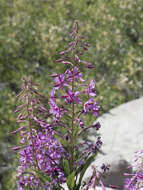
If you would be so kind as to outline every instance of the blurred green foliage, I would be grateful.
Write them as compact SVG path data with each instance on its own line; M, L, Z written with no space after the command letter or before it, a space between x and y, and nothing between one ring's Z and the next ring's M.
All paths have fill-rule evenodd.
M58 53L67 47L68 36L76 19L79 20L80 30L90 43L91 45L88 52L84 55L84 59L95 64L95 69L88 71L83 70L87 79L95 78L99 104L101 105L101 114L120 104L139 97L143 95L143 0L136 1L130 0L73 0L75 1L66 0L0 0L0 145L2 142L13 143L17 142L10 133L17 125L15 120L15 116L13 112L16 106L16 100L15 95L19 92L21 83L21 77L32 75L35 81L40 83L42 92L47 95L51 88L51 80L50 75L54 72L63 72L64 66L54 62L58 57ZM11 182L1 189L9 190ZM3 182L7 179L3 177Z

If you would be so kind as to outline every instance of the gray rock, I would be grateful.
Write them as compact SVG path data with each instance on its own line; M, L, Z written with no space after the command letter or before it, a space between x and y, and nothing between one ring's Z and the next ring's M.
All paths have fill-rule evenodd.
M65 190L69 190L66 184L63 184L62 186ZM96 190L102 190L104 189L100 187L96 187ZM110 188L106 188L106 190L113 190ZM90 188L89 190L94 190L94 188Z
M111 109L109 114L104 114L99 120L102 126L100 132L104 143L102 149L105 154L111 153L112 152L116 152L124 158L122 159L124 159L130 163L132 163L133 156L135 152L142 149L143 145L143 98L140 98L117 107L118 108Z
M127 168L127 166L131 165L134 157L134 153L139 150L142 150L143 144L143 98L141 98L121 105L113 109L108 113L101 116L98 120L101 124L101 128L99 132L100 132L102 139L103 143L102 150L103 151L105 155L98 155L97 159L94 164L97 165L104 163L107 163L111 165L109 174L105 180L103 181L107 184L111 184L118 185L121 187L118 189L122 189L123 185L124 177L122 177L124 172L131 172ZM90 130L89 140L97 141L93 131L94 130ZM89 168L89 169L85 175L85 178L91 175L91 168Z

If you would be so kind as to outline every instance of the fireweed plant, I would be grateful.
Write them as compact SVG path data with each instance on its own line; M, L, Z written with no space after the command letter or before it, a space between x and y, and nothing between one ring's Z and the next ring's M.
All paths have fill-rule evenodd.
M23 82L21 90L17 97L19 104L15 112L19 113L17 121L20 127L11 133L20 133L20 146L12 148L18 152L20 165L17 170L17 178L18 190L59 190L64 189L63 184L66 183L69 190L80 190L82 189L87 190L91 187L94 188L99 184L103 190L105 189L101 179L102 172L99 172L94 168L93 174L88 184L83 183L83 176L88 167L94 160L102 144L101 138L97 135L97 141L93 143L83 139L84 134L88 132L88 129L93 128L96 134L100 127L100 123L98 122L90 123L85 120L88 115L92 116L96 119L98 117L99 107L96 100L95 81L93 80L88 82L84 80L80 68L83 67L88 69L92 69L93 65L81 59L84 52L88 50L89 44L85 39L85 37L79 34L77 21L75 23L73 31L69 36L71 41L67 50L60 52L60 57L56 62L59 64L65 64L66 70L60 74L55 73L51 75L54 82L53 88L48 99L46 99L43 95L39 93L37 86L33 83L31 78L27 79L23 78ZM109 168L103 164L102 168L103 174Z

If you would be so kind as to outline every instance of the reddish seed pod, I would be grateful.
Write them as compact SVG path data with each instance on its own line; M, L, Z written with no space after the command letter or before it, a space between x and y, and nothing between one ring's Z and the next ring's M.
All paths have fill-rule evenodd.
M13 147L12 150L16 151L22 149L23 147L24 146L20 146L18 147Z
M65 60L63 59L60 59L56 60L56 62L61 62Z
M11 134L15 134L23 130L23 128L24 130L26 126L22 126L24 127L21 127L16 130L11 132Z
M51 77L54 77L52 78L57 77L58 77L58 74L54 73L56 74L52 74Z
M66 52L67 51L63 51L58 54L63 55L66 53Z

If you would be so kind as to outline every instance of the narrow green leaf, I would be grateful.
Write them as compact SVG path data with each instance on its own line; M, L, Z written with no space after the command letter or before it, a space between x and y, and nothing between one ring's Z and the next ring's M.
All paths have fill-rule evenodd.
M60 138L60 141L63 146L63 147L67 147L67 142L64 140Z
M69 190L73 190L75 182L75 172L74 171L68 176L67 181L67 183Z
M69 161L68 160L64 160L64 161L63 165L66 176L69 176L70 172Z

